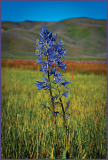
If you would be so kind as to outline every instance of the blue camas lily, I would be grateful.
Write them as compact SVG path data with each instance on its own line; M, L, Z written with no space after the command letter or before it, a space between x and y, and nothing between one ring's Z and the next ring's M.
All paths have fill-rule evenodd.
M49 90L50 93L52 106L48 107L44 104L43 107L44 105L43 109L48 109L50 110L50 114L54 116L55 127L55 131L57 132L56 117L60 114L63 116L64 126L66 134L66 149L68 145L67 140L67 131L66 120L65 113L66 111L69 107L69 102L68 102L66 107L65 108L62 102L62 96L68 97L69 92L67 87L70 83L71 82L64 79L64 75L60 72L58 70L59 68L63 70L67 70L66 63L60 58L64 58L65 54L66 56L66 51L64 47L63 46L64 44L62 40L60 38L58 42L57 41L57 34L56 34L53 36L51 32L47 31L49 30L43 26L40 34L40 38L36 43L36 51L35 53L37 61L36 64L41 64L41 66L40 71L43 72L43 80L41 81L36 80L36 83L35 83L38 88L38 90L42 89L47 90ZM55 110L57 107L57 105L61 105L62 109L62 113L56 110L55 112ZM64 87L64 92L61 93L60 87ZM58 140L57 133L56 134L56 141L58 144ZM43 55L46 59L44 62L42 59ZM52 89L56 91L53 94ZM69 113L68 116L69 118Z

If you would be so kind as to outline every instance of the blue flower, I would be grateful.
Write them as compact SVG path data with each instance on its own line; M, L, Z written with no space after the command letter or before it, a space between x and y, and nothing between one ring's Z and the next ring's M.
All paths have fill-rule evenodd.
M66 121L70 115L68 112L68 117L66 117Z
M64 87L68 89L66 85L71 83L70 80L68 81L64 81L66 82L61 83Z
M51 97L53 98L51 99L58 99L58 96L56 95Z
M53 40L56 41L57 37L57 32L54 36Z
M58 45L60 46L64 45L64 44L62 40L63 39L59 39Z
M43 104L44 108L43 106L42 111L45 107L45 110L47 108L51 111L50 107L47 107L47 106Z
M38 88L39 91L41 89L48 90L50 89L50 87L52 88L52 86L51 86L49 87L49 85L44 82L39 82L41 81L36 80L36 83L35 83Z
M45 89L43 90L47 90L52 89L52 86L50 86L46 84Z
M47 78L43 78L43 79L47 84L49 82Z
M43 65L47 66L47 62L46 62L42 60L37 58L38 62L34 63L37 64L45 64Z
M36 83L38 82L35 83L38 88L38 90L43 89L46 87L42 84L44 83Z
M65 70L67 69L66 64L63 64L63 61L59 60L63 57L64 59L65 51L65 50L62 45L64 44L62 40L59 40L58 44L56 41L57 37L57 34L53 35L55 36L53 37L51 32L49 32L47 28L44 27L46 26L42 26L42 30L40 36L40 40L37 40L37 44L38 46L36 48L36 52L35 54L39 56L40 60L35 64L40 64L44 62L41 60L41 56L44 54L46 57L47 55L48 64L50 68L52 64L52 63L56 65L58 64L59 67Z
M69 101L68 100L67 106L65 110L66 111L68 109L69 105Z
M63 76L61 72L58 72L54 75L57 77Z
M41 82L37 80L36 79L36 83L35 83L37 87L43 86L42 85L46 82Z
M44 71L43 77L46 75L44 74L48 74L48 71Z
M56 78L54 82L57 84L59 84L64 80L60 77L59 77L57 78Z
M66 64L67 63L63 64L63 61L58 61L58 66L64 70L66 70L67 69Z
M60 38L58 42L56 42L57 38L57 34L56 34L53 36L52 32L49 32L47 28L44 27L46 26L42 26L42 29L40 34L40 38L41 39L37 40L36 52L35 53L37 61L35 64L41 64L41 66L40 71L43 72L43 81L45 82L41 82L37 80L36 79L36 83L35 83L38 88L38 90L42 89L46 90L50 90L51 100L53 108L53 110L55 106L60 103L61 105L62 103L54 101L58 99L58 95L55 94L53 97L52 91L51 89L53 88L57 90L58 90L59 94L60 96L60 92L58 89L58 86L62 85L63 86L68 89L67 86L69 83L70 85L70 81L66 81L63 77L62 73L57 71L58 68L62 68L60 69L65 70L67 69L66 64L65 62L61 60L62 57L63 59L66 54L66 51L64 47L63 48L64 43ZM56 122L56 117L58 113L62 115L62 114L57 111L53 112L50 108L45 105L42 106L44 106L43 109L46 108L48 108L51 112L51 114L54 114L55 118L55 124ZM69 93L69 91L67 90L61 95L67 97ZM65 111L67 110L69 106L69 102L68 101ZM43 61L41 57L44 56L45 56L46 61ZM53 77L54 79L52 82L51 80ZM55 84L57 84L56 87L54 87ZM53 87L52 88L52 84L53 82ZM47 79L46 77L47 74ZM52 75L52 78L51 77Z
M63 77L62 73L58 72L55 74L55 82L56 84L60 84L63 80L62 75Z
M55 77L56 68L53 69L52 67L50 71L49 72L50 76L51 75L53 74Z
M68 97L69 91L68 90L61 95L67 97Z
M57 111L55 112L51 112L51 114L54 114L55 118L59 112Z
M44 78L45 74L47 74L47 64L43 64L45 65L41 65L40 71L44 72L43 76Z

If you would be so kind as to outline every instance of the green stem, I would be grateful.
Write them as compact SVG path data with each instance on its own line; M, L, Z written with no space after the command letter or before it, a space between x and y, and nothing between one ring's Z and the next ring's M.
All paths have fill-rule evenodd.
M59 99L61 104L63 115L63 120L65 132L65 136L66 144L66 152L68 149L68 140L67 136L68 136L67 134L67 130L66 121L64 108L61 97Z
M52 93L50 80L49 69L49 65L48 68L48 78L49 84L49 88L51 99L53 109L53 113L55 112L54 101L54 99L52 99ZM54 118L55 130L56 137L57 149L58 151L58 145L59 147L58 141L57 128L55 115L53 114ZM48 60L48 59L47 58L47 60Z

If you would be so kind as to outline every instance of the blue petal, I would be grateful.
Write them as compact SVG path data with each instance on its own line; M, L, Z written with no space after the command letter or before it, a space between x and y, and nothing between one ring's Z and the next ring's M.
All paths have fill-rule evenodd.
M69 101L68 100L67 106L65 110L66 111L68 109L69 105Z
M66 117L66 121L70 115L68 112L68 117Z
M57 33L55 33L54 37L54 41L56 41L57 37Z
M69 91L68 90L61 95L67 97L68 97Z
M44 81L48 82L48 79L47 78L43 78Z

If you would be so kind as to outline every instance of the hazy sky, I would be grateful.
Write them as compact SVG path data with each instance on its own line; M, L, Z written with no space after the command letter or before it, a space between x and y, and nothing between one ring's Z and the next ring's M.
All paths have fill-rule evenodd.
M1 4L1 21L9 21L18 22L28 20L34 21L55 22L65 19L82 17L86 17L96 19L107 19L107 1L2 1Z

